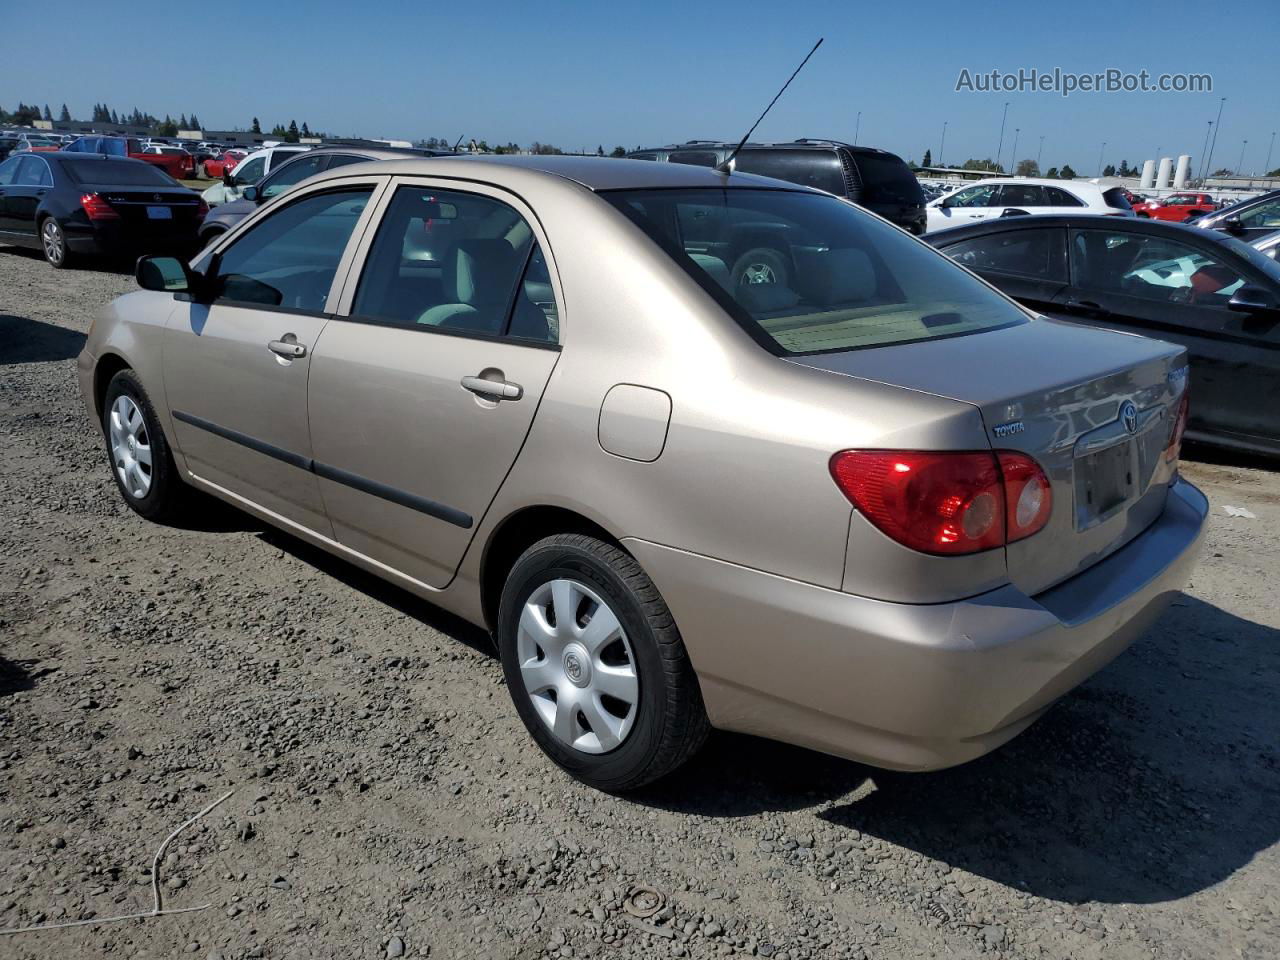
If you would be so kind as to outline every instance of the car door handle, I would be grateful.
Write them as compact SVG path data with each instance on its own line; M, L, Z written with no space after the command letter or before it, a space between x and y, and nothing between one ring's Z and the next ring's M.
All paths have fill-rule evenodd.
M308 355L306 346L297 342L296 335L288 333L278 340L270 341L267 345L269 350L280 357L288 359L300 359Z
M1110 315L1110 311L1094 301L1073 299L1065 302L1062 306L1069 312L1098 317Z
M509 382L504 379L491 380L477 376L463 376L460 381L461 386L479 396L496 400L519 400L523 395L523 389L521 385Z

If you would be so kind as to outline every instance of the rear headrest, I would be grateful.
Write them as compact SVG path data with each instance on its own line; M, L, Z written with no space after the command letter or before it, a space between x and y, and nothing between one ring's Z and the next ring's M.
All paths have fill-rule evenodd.
M818 252L794 251L798 273L797 287L811 301L822 306L868 300L876 293L876 277L874 267L867 253L857 248L842 248Z
M731 291L732 283L727 265L722 259L707 254L689 253L689 257L695 263L723 288Z
M519 267L515 251L505 239L468 239L460 241L450 252L442 277L445 302L463 303L478 307L504 307L511 294L511 286Z

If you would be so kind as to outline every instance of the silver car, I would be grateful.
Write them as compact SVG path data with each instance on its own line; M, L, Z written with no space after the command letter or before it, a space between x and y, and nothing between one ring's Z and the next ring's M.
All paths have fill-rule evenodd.
M255 211L188 265L156 257L139 261L140 291L118 298L94 325L78 365L86 407L104 433L113 475L127 504L159 521L193 508L192 491L212 494L488 629L496 639L512 701L535 743L572 775L606 790L632 789L670 771L694 753L712 727L749 732L890 768L925 771L971 760L1010 739L1142 633L1187 580L1205 524L1206 499L1177 472L1186 411L1186 353L1166 343L1040 319L908 234L834 196L777 181L677 164L551 157L383 161L324 172Z

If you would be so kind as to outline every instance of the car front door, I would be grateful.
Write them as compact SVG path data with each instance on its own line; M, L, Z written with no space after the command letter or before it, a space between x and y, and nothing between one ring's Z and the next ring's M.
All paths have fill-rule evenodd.
M1058 311L1067 319L1168 340L1187 347L1191 363L1191 429L1240 436L1255 434L1262 423L1270 422L1275 433L1275 384L1280 373L1273 322L1264 318L1249 318L1227 307L1232 294L1247 282L1268 283L1235 263L1229 263L1215 250L1216 244L1195 245L1157 235L1100 228L1070 230L1069 251L1071 285L1057 295Z
M307 419L307 382L313 363L313 352L332 310L331 300L371 209L378 181L337 182L292 201L203 259L206 293L195 301L178 301L167 325L163 358L165 387L177 443L192 473L287 520L327 536L331 534L315 477L310 470L311 445Z
M451 580L477 528L521 448L559 353L559 297L545 237L530 225L538 222L521 200L496 188L470 184L465 191L415 178L401 178L385 196L379 226L366 237L368 252L352 270L336 316L327 327L315 354L308 391L314 467L336 539L348 547L431 587L442 587Z
M960 225L991 216L998 211L991 205L996 202L999 186L992 184L981 184L963 189L952 195L934 202L927 207L927 225L929 230L937 230Z
M35 219L38 206L53 184L47 161L35 154L28 154L22 157L12 184L5 188L5 200L7 228L23 243L34 243L37 235Z

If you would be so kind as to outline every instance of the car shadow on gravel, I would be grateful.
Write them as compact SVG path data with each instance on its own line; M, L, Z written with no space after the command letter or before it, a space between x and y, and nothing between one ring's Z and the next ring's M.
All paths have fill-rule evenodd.
M1222 881L1280 840L1280 705L1269 691L1277 670L1280 630L1248 621L1186 595L1137 646L1087 685L1068 696L1028 731L991 755L950 770L915 775L883 771L748 737L718 735L689 767L634 798L641 803L704 816L745 816L766 811L813 808L817 817L853 836L856 831L1036 896L1067 902L1154 903L1186 897Z
M496 658L497 653L487 632L413 594L369 573L342 559L272 527L264 527L259 535L265 542L292 555L304 563L383 604L438 631L448 639L459 642L487 656Z
M0 655L0 698L12 694L27 691L34 688L37 675L30 669L37 661L12 661Z
M61 361L74 358L80 353L86 338L85 334L59 326L12 314L0 314L0 365Z

